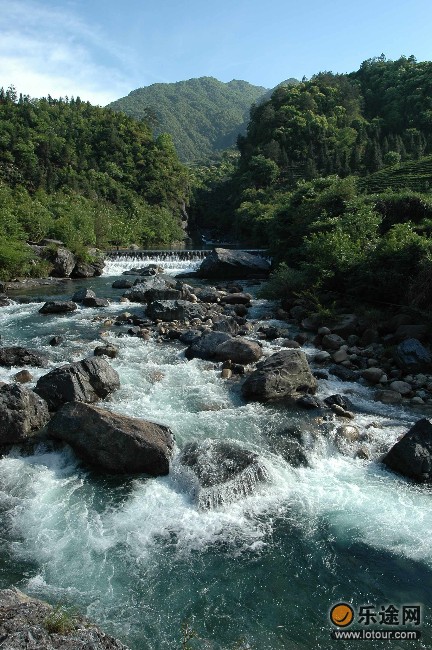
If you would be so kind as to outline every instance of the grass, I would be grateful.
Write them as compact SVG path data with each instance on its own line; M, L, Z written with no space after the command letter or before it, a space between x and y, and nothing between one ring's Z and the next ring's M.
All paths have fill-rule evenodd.
M57 634L66 635L72 633L76 628L75 616L68 612L63 605L57 605L43 621L43 625L50 634L56 633Z

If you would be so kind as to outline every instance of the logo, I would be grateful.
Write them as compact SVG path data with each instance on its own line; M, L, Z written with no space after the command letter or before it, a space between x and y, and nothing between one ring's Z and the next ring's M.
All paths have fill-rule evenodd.
M349 604L345 603L338 603L331 608L330 615L330 619L333 624L338 627L345 627L349 625L353 622L354 616L354 610Z
M331 633L331 639L348 641L359 640L417 640L421 638L421 632L419 628L422 622L422 604L404 604L400 606L389 604L377 606L373 604L367 604L354 608L351 604L340 602L331 607L329 614L332 625L336 627ZM354 623L356 624L349 630L344 629Z

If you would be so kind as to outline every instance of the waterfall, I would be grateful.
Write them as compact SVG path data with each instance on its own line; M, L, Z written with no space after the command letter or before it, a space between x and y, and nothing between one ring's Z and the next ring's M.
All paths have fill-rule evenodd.
M201 251L161 251L137 253L129 253L110 255L106 258L105 265L103 272L103 276L116 276L120 275L125 271L135 268L140 268L150 264L156 264L162 267L166 273L174 275L181 272L196 271L200 265L205 256L206 251Z

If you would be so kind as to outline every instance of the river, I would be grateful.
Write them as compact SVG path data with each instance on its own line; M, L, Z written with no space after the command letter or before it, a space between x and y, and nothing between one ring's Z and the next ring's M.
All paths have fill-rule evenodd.
M212 650L229 650L235 647L268 650L389 647L389 642L332 642L329 609L341 600L357 607L420 604L423 610L422 641L393 641L391 648L431 648L432 562L432 522L431 491L386 471L377 459L418 417L413 412L372 402L370 389L359 384L344 384L336 379L320 381L319 396L347 393L358 411L355 422L370 433L365 443L372 460L354 458L354 448L338 449L334 433L338 423L331 419L327 424L328 435L316 435L317 423L309 412L243 401L237 381L223 381L212 363L200 360L185 361L184 346L176 342L160 344L128 336L117 337L116 328L106 328L101 318L126 311L142 314L142 306L121 304L111 284L132 262L121 258L108 264L102 277L67 284L50 292L69 297L78 286L91 286L99 296L112 298L112 304L103 310L83 308L67 316L42 316L38 313L46 289L34 290L27 304L13 304L0 310L2 345L22 344L47 354L51 367L90 356L104 330L121 352L111 363L120 374L121 386L105 406L122 414L159 421L174 429L178 450L188 441L210 438L232 439L261 454L271 478L252 496L213 511L198 511L174 457L170 476L159 478L105 476L80 463L71 451L51 451L42 447L29 457L15 451L0 459L0 588L14 585L39 598L77 608L134 650L174 650L181 647L182 625L189 623L201 638L194 647ZM278 452L285 431L299 429L308 444L309 467L293 468ZM265 301L255 300L249 317L260 321L270 308ZM171 274L191 264L174 259L164 265ZM61 334L66 340L58 347L48 346L50 336ZM7 381L17 370L0 368L0 380ZM263 344L267 354L277 349L277 342ZM35 381L48 370L31 369Z

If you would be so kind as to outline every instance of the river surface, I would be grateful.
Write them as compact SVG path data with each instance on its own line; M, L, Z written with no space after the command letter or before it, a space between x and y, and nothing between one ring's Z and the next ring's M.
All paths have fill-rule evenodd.
M198 511L174 457L170 476L159 478L105 476L80 463L70 450L54 451L41 447L30 457L14 451L0 460L0 587L17 586L33 596L78 609L134 650L174 650L182 647L182 626L189 623L201 638L190 647L227 650L237 647L270 650L349 648L431 648L432 562L432 514L430 490L388 472L377 460L418 417L413 412L372 402L370 388L331 380L320 381L319 396L347 393L357 409L356 423L369 432L366 446L373 460L355 458L356 448L337 446L334 430L342 423L329 419L325 435L318 434L319 424L309 412L242 401L238 381L225 381L211 362L185 359L183 345L116 336L117 328L105 328L103 320L126 310L140 315L143 306L119 304L120 291L111 290L112 281L131 265L131 259L109 263L102 278L71 282L49 292L70 297L78 286L91 286L99 296L112 298L111 306L102 310L83 308L67 316L43 316L38 313L46 289L34 290L27 304L14 304L0 310L2 345L22 344L47 354L52 367L89 356L105 331L110 333L102 339L120 347L119 358L110 361L120 375L121 387L105 405L115 412L162 422L174 430L178 450L188 441L208 438L233 440L260 454L271 478L252 496L211 511ZM352 603L355 610L371 603L378 611L384 606L422 605L422 641L362 642L331 641L330 606L342 601ZM294 468L280 455L286 431L300 430L306 444L309 467ZM255 300L249 317L259 321L270 311L268 302ZM62 333L66 342L55 348L48 346L49 337ZM190 264L172 259L167 269L172 274ZM18 369L0 369L0 380L8 381ZM264 344L266 355L278 349L278 341ZM47 369L31 369L35 382Z

